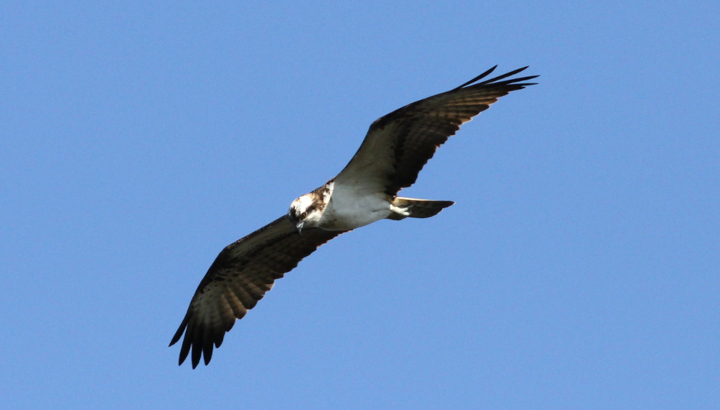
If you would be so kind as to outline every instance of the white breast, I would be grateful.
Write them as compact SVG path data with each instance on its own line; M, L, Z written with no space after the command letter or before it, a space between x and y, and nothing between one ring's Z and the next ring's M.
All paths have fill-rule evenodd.
M330 201L323 213L319 226L324 229L331 230L347 230L361 227L385 218L391 213L390 208L390 203L385 193L381 193L374 190L368 190L358 189L359 187L333 183Z

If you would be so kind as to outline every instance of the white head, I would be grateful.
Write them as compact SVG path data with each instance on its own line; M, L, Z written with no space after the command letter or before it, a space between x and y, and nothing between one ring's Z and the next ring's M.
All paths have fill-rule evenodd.
M318 201L314 192L311 192L296 199L292 202L288 212L288 216L295 225L299 233L304 228L316 227L321 217L325 205L320 201Z

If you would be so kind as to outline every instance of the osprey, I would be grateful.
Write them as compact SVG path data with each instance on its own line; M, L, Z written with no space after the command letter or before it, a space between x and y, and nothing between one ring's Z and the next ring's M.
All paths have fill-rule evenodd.
M272 288L275 280L282 277L321 245L338 235L383 219L426 218L434 216L455 202L406 198L397 196L399 191L412 185L423 167L439 147L464 124L509 92L536 84L525 82L538 76L505 79L526 69L526 67L480 82L494 70L496 66L454 89L413 103L390 113L373 122L362 144L352 159L339 174L317 189L294 200L287 214L228 246L221 251L198 286L185 316L169 346L175 345L185 332L178 362L181 366L192 349L192 367L196 368L202 356L206 365L210 362L214 346L219 348L227 331Z

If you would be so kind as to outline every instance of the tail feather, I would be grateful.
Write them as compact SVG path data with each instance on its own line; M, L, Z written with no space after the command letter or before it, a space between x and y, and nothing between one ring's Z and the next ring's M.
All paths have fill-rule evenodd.
M409 213L409 216L394 212L386 219L397 220L401 220L407 217L416 218L428 218L437 215L441 210L454 204L454 202L450 201L429 200L408 198L400 197L396 197L392 203L395 207L402 209Z

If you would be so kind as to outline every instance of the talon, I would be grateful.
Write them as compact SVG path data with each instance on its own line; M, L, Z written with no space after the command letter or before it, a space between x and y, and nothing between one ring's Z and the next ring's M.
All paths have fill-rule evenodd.
M399 207L392 204L390 206L390 210L406 217L410 216L411 213L410 210L412 208L412 204L406 207Z

